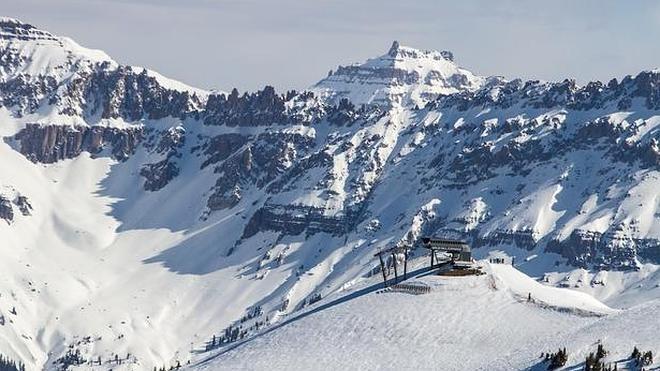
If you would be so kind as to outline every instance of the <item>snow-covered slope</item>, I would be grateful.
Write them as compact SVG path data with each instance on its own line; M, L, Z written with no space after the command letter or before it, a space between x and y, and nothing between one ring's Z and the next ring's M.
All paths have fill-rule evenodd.
M595 352L596 342L601 341L609 354L605 361L610 362L627 358L635 345L646 350L660 348L660 339L656 334L660 318L651 314L660 309L660 301L656 299L630 311L615 311L586 294L563 288L553 288L542 285L508 265L492 265L485 276L450 278L427 276L413 280L418 285L423 284L433 287L429 294L422 295L394 292L370 293L322 310L309 309L310 314L295 318L287 324L257 337L237 347L200 362L192 369L207 370L333 369L390 370L414 369L419 370L499 370L546 369L538 355L566 347L569 356L567 366L574 366L583 362L589 352ZM628 362L619 362L619 370Z
M515 257L518 268L549 286L570 287L591 295L565 299L595 312L601 301L611 308L635 311L660 297L660 201L657 190L660 174L660 72L649 71L606 84L483 79L455 66L449 53L423 52L395 44L389 54L337 72L308 91L279 94L271 87L252 93L206 93L166 79L151 71L119 64L104 55L15 20L2 19L0 30L0 257L0 352L36 368L56 369L80 355L85 361L103 359L98 368L152 369L200 358L213 337L246 338L318 301L324 303L345 290L369 282L380 274L374 251L395 245L411 245L414 257L425 254L415 243L425 233L467 238L478 257L499 256ZM533 287L550 306L568 306L538 283ZM498 272L514 292L528 287L517 288L515 272Z

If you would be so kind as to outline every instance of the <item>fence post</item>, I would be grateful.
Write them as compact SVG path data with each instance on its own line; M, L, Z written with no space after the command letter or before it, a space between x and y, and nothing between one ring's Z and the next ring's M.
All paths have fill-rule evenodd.
M381 267L381 270L383 277L384 282L384 286L387 287L387 280L385 270L385 265L382 258L382 254L380 253L378 254L379 258Z

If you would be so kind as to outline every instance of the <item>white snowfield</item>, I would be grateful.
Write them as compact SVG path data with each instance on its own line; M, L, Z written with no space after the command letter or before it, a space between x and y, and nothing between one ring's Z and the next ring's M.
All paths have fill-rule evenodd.
M431 294L413 295L395 292L370 293L316 312L313 307L307 311L312 313L255 338L231 350L225 351L191 368L198 370L500 370L545 369L547 364L539 365L541 353L566 347L569 355L568 367L582 363L588 352L594 352L599 339L610 353L605 361L611 362L628 357L633 347L656 350L660 347L660 315L660 300L654 300L626 311L614 310L589 295L568 289L548 287L533 280L509 265L487 265L483 276L459 277L427 276L415 279L433 287Z

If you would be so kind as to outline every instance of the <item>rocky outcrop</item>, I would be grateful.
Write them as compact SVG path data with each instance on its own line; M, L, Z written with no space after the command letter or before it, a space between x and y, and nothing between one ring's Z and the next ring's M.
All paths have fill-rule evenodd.
M635 76L627 76L620 82L613 78L607 85L598 81L589 83L583 86L578 86L575 80L566 80L559 82L544 82L537 80L533 80L525 82L519 79L508 81L497 78L492 78L479 90L465 90L455 94L440 96L436 101L428 103L434 107L453 107L463 111L477 107L507 108L517 105L524 108L546 109L556 107L582 111L594 109L600 109L608 106L621 110L629 109L633 99L638 98L643 100L646 108L654 110L660 109L660 71L643 71Z
M342 215L334 216L324 215L324 209L305 206L290 205L286 206L282 205L266 205L256 211L248 222L243 232L243 238L248 238L261 231L277 231L287 235L297 235L303 233L311 234L322 232L334 235L341 235L347 232L350 227L349 218Z
M242 199L242 195L245 190L251 188L263 189L270 183L274 181L282 174L290 169L300 156L305 154L314 144L314 138L295 133L275 132L271 133L264 133L254 137L240 136L232 134L219 136L212 139L206 150L210 156L203 166L216 162L220 162L213 171L220 175L206 204L211 211L234 207Z
M232 134L222 134L214 137L205 145L204 152L207 158L202 164L202 168L226 160L230 155L234 153L248 141L248 137L244 135L231 133Z
M58 38L54 36L49 32L37 28L29 24L21 22L15 19L4 17L0 19L0 40L16 40L14 39L23 40L43 40L58 41Z
M202 104L202 98L193 93L168 89L162 86L155 77L149 75L146 69L138 73L133 67L121 66L115 68L106 63L100 65L92 72L79 73L76 78L66 83L64 91L50 97L50 102L59 106L62 113L67 115L98 116L103 119L112 119L121 118L126 121L132 122L144 119L156 120L166 117L175 117L182 118L199 108Z
M120 65L102 52L84 48L69 39L60 37L13 19L1 18L0 26L0 104L20 117L35 112L38 108L47 106L49 112L70 116L77 116L90 123L105 119L122 119L128 122L150 119L154 120L169 117L182 118L202 108L206 99L206 93L166 79L143 68Z
M19 210L23 216L30 216L32 212L33 208L28 199L28 198L22 195L18 195L15 201L16 206L20 209Z
M0 106L9 108L15 112L16 116L20 117L27 113L36 111L43 102L44 98L52 94L56 91L58 84L56 80L50 76L46 76L35 80L26 75L22 74L10 80L4 81L0 81Z
M292 116L288 115L284 103L294 96L296 92L291 92L284 96L276 94L274 88L270 86L266 86L263 90L252 93L246 93L239 95L238 91L234 88L229 95L222 94L209 96L203 114L203 120L206 125L249 126L287 125L295 123Z
M180 169L173 163L168 160L170 159L166 159L157 163L144 165L140 171L140 175L144 177L145 179L144 189L148 191L158 191L164 187L179 174Z
M74 158L84 151L96 155L107 149L112 156L120 160L124 160L134 153L143 136L143 129L139 127L123 129L96 126L92 127L80 126L70 126L29 124L14 137L19 143L21 153L34 162L51 163L64 159Z
M30 216L32 212L32 206L27 198L19 193L11 186L0 187L5 189L0 196L0 219L4 219L9 224L15 221L17 215L14 209L15 205L22 216Z
M474 247L481 247L503 245L510 245L515 246L521 249L530 250L536 246L538 238L532 230L498 230L483 236L474 238Z
M628 270L637 268L638 257L655 262L660 262L660 240L631 238L612 232L606 234L590 231L576 230L566 239L561 241L557 240L550 241L547 246L547 251L557 253L566 258L569 264L580 267L587 268L593 265L600 269L613 270Z
M181 151L185 143L185 129L182 127L173 127L161 133L161 137L155 147L148 144L146 145L152 148L153 153L161 155L165 158L158 162L143 165L139 174L145 178L144 189L148 191L158 191L164 187L179 174L180 168L177 162L182 156Z
M14 214L11 201L7 198L1 195L0 196L0 219L4 219L8 224L12 223L14 219Z

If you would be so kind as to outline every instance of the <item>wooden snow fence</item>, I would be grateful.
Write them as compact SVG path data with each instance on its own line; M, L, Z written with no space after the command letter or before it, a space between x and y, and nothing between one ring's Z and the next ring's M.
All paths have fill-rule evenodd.
M432 289L430 286L411 283L401 283L390 286L390 291L394 292L398 292L407 293L415 295L421 295L430 293Z

